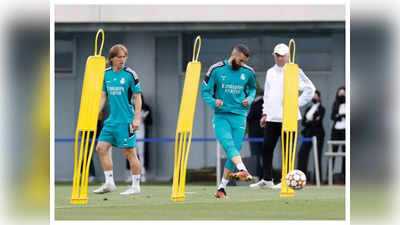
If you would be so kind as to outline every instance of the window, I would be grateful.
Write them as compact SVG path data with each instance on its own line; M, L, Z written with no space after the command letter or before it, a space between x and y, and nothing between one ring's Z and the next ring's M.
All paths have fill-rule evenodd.
M71 36L71 38L59 39L56 38L55 43L55 69L56 77L73 77L74 75L74 65L75 45L74 40Z
M279 31L262 33L260 32L248 33L233 32L217 33L206 32L201 34L202 38L202 44L199 59L202 63L202 73L206 73L210 66L219 61L228 58L234 45L241 43L245 44L250 48L251 56L247 64L256 71L256 75L260 75L264 76L266 69L274 65L274 59L272 54L274 46L279 43L284 43L288 44L291 36L296 40L296 57L295 62L305 71L309 72L313 71L324 72L328 72L332 70L332 57L331 53L332 45L332 38L330 33L310 34L303 32L299 32L295 34ZM182 51L183 60L182 67L182 71L185 71L186 65L192 58L194 40L197 34L185 34L182 41L183 45Z

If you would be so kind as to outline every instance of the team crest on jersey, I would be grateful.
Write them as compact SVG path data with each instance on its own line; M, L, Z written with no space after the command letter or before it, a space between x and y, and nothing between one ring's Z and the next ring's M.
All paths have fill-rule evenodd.
M240 77L241 80L245 80L245 74L242 73Z
M125 83L125 79L123 77L120 81L121 84L124 84Z

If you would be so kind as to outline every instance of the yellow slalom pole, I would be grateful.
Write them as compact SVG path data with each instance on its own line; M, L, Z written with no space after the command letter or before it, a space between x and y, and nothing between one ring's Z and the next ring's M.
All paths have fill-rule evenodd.
M78 171L82 171L82 165L84 149L85 139L87 132L85 131L83 132L82 133L81 140L80 151L78 165ZM81 177L81 172L79 172L78 175L77 180L78 178L78 185L80 185L80 181L82 176Z
M185 185L184 187L185 179L183 176L184 172L186 169L186 167L184 161L186 155L187 149L187 132L184 132L181 151L179 162L180 162L180 168L179 177L180 175L179 182L179 186L178 195L184 197L184 191Z
M289 188L286 183L286 176L290 171L294 169L296 149L297 138L298 122L298 96L299 74L299 69L298 65L294 63L295 57L295 42L292 38L289 43L289 63L285 65L284 70L284 79L283 102L283 116L281 138L286 140L282 140L282 176L281 180L282 184L280 195L282 197L291 197L295 196L293 188ZM293 54L291 54L291 50L293 47Z
M180 171L181 159L183 140L183 132L179 132L180 129L178 129L177 134L177 142L174 144L176 145L175 160L176 162L174 166L174 171L173 188L172 199L179 199L183 198L180 194L179 192L180 188L180 176L181 178ZM178 128L179 126L181 124L178 124Z
M189 155L190 151L191 142L192 134L190 133L189 132L188 141L185 157L184 160L184 165L187 165ZM183 179L182 183L185 184L186 180L186 174L187 170L185 170L187 169L183 170L182 179L183 177L182 181ZM182 184L182 193L184 193L184 187Z
M174 152L174 171L173 188L173 194L172 198L176 198L176 195L174 195L174 190L177 190L178 188L178 179L175 179L175 177L178 177L178 173L179 171L175 168L177 168L179 164L178 163L178 156L180 141L180 134L177 128L176 137L175 135Z
M76 180L74 181L76 186L76 190L79 194L80 192L81 173L82 169L82 159L84 148L84 141L86 133L87 132L83 131L81 137L81 142L79 150L78 166L76 171L77 177L76 175ZM71 203L76 203L80 204L81 202L80 197L76 198L78 199L71 199Z
M286 164L286 141L285 143L286 138L284 138L285 133L282 128L281 135L281 140L282 156L282 174L286 174L286 170L285 172L286 166L285 166ZM286 180L284 179L282 179L282 186L286 185Z
M86 187L86 182L88 178L88 172L87 165L89 160L88 159L89 144L90 136L91 131L87 131L87 133L85 142L85 146L84 159L82 169L81 187L80 194L81 200L81 204L83 204L87 202L87 196L84 195L84 193L87 193L85 189Z
M74 200L77 199L78 199L79 195L78 196L79 190L79 186L77 182L78 170L78 145L79 131L77 130L75 134L74 154L74 170L73 183L73 187L72 194L71 203L74 203Z
M288 156L289 162L288 160L289 164L288 162L289 170L287 171L291 171L292 158L293 150L293 140L292 136L293 138L293 134L290 130L289 133L289 152Z
M192 61L188 63L185 76L185 80L181 100L177 124L177 128L175 140L174 155L174 173L171 200L174 201L185 201L185 194L186 172L191 142L194 117L199 85L201 70L201 64L198 60L201 46L201 39L199 35L195 40L193 51Z
M95 143L96 135L97 131L94 131L92 138L92 139L90 147L88 159L89 159L86 165L86 173L84 185L81 194L82 197L83 195L83 198L87 198L87 197L88 179L90 166L92 155Z
M182 161L183 165L186 165L187 165L189 153L190 153L191 137L191 133L187 133L187 139L186 146L184 152L185 153L183 159L182 157ZM186 183L186 166L185 167L185 168L182 168L182 177L181 193L185 194L184 193L185 189L184 190L185 186L184 185L182 185Z
M180 133L181 136L179 145L178 154L178 164L176 168L178 174L177 175L177 192L175 196L176 198L181 199L179 198L184 198L184 193L181 192L182 180L182 165L183 167L182 158L183 152L185 140L186 138L185 133L184 131Z
M94 52L94 56L100 56L100 58L102 53L104 42L104 35L105 37L104 31L103 29L99 29L96 35L95 44ZM100 33L102 36L102 41L99 52L97 54L97 46L98 40Z
M90 56L87 58L85 71L79 112L75 138L74 153L74 173L72 189L72 194L70 202L72 204L87 204L87 187L89 170L96 134L98 117L100 105L101 95L104 77L104 73L106 62L105 57L101 56L104 43L104 31L100 28L96 34L94 56ZM97 47L100 35L102 37L99 52ZM78 148L78 143L79 133L81 133L81 141L80 148ZM93 133L92 140L89 148L90 137Z
M297 132L294 132L294 138L293 145L294 143L292 158L292 162L290 171L294 170L296 154L297 138Z

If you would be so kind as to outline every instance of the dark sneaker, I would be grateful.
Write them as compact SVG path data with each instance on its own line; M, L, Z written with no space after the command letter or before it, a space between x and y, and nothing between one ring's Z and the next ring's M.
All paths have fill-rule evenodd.
M246 171L242 170L240 171L235 173L231 173L229 176L230 179L236 181L240 180L243 181L250 181L254 178Z
M226 199L227 197L227 193L226 195L225 189L221 188L219 189L218 189L216 194L216 198L222 199Z

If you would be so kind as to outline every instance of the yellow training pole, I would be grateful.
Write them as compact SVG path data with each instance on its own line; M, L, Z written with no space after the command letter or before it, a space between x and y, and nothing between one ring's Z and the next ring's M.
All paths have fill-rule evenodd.
M75 196L72 196L71 201L71 203L76 204L82 203L81 202L81 200L79 196L80 186L82 162L82 156L84 149L84 139L86 135L86 132L82 132L81 143L79 150L79 158L76 159L78 159L77 170L73 172L76 174L76 177L73 184L73 187L75 187ZM75 141L77 141L76 139Z
M72 204L73 199L78 199L79 197L79 193L78 195L79 189L78 182L75 180L79 179L77 178L78 174L77 175L78 169L78 141L77 141L79 137L79 131L76 131L75 137L74 152L74 168L73 185L71 202ZM75 200L74 202L76 202Z
M184 198L185 180L184 182L185 178L183 175L185 170L186 170L186 166L184 160L188 150L187 145L187 135L188 133L184 131L183 134L183 138L184 136L182 143L181 152L179 160L180 166L179 165L180 173L179 171L180 176L179 183L179 188L178 193L181 193L183 196Z
M86 170L87 166L88 156L88 150L90 133L92 132L88 131L86 133L85 149L84 153L84 157L82 169L81 189L80 192L81 190L81 196L83 196L82 194L85 193L85 185L86 181L88 178L88 170Z
M88 160L89 159L86 165L86 170L85 170L87 174L85 177L86 178L84 183L83 184L83 188L81 190L81 196L87 196L88 180L88 175L90 167L91 160L94 146L95 145L95 141L92 141L91 144L89 152ZM92 140L95 140L97 131L95 130L92 137Z
M294 135L295 135L293 145L294 143L294 148L293 146L294 151L292 157L292 162L290 171L294 170L295 162L295 158L296 154L294 153L296 153L297 139L297 133L299 132L295 132Z
M184 165L188 165L187 164L189 155L189 150L191 143L192 133L189 133L188 140L187 148L186 152L186 156L184 158L184 163L183 161ZM181 192L184 193L184 189L186 180L186 166L185 166L185 170L183 170L182 179L183 177L182 182L182 188Z
M94 56L88 57L86 64L79 113L77 126L75 135L74 156L74 171L72 193L70 204L87 204L87 189L88 177L92 153L96 135L98 116L99 112L102 88L104 77L104 73L106 62L105 57L101 56L104 42L104 33L103 29L99 29L96 35L95 43ZM101 40L102 40L99 53L97 47L98 39L100 35L102 36ZM80 132L82 134L80 147L78 150L78 142ZM89 148L90 136L91 136L92 142Z
M288 187L286 183L286 176L290 171L294 169L294 163L296 151L297 136L298 122L298 105L299 73L299 69L298 65L294 63L295 55L295 42L292 38L289 43L289 63L285 65L284 70L284 82L283 105L283 117L281 138L282 140L282 180L281 178L282 185L280 195L282 197L293 197L295 194L293 189ZM293 45L293 57L291 54L291 48Z
M199 54L201 46L201 39L199 35L195 40L192 61L188 63L185 76L185 80L181 100L177 124L174 149L174 171L173 184L171 198L172 201L185 201L185 193L186 171L192 136L193 123L197 98L198 92L201 69L201 62L198 61Z

